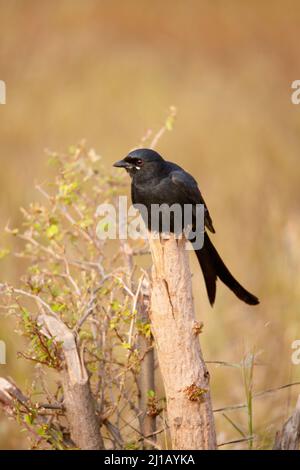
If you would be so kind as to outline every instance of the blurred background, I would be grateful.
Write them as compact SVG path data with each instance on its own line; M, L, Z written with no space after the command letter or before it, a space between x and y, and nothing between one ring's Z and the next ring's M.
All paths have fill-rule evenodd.
M167 133L159 143L158 149L166 158L177 162L196 177L210 210L217 233L212 239L235 276L262 300L259 307L251 308L238 301L223 285L219 284L215 307L211 309L207 300L203 280L195 260L191 259L197 313L204 323L202 346L205 360L239 364L248 354L257 354L253 378L253 394L300 380L300 365L292 365L292 341L300 338L300 279L299 274L300 204L300 107L291 103L291 83L300 77L299 33L300 7L297 1L239 1L119 0L66 0L42 2L35 0L0 0L1 21L0 44L0 77L7 85L7 105L0 105L0 134L1 156L0 187L0 228L2 233L8 220L15 227L21 219L19 208L38 198L33 184L50 178L44 148L61 151L84 138L101 154L108 167L137 144L149 128L157 130L164 121L170 105L176 106L178 114L173 132ZM295 386L263 395L253 400L253 427L262 447L270 447L275 434L292 411L300 386ZM242 368L209 363L214 409L246 402ZM30 367L15 356L22 346L13 321L0 314L0 339L7 344L7 365L0 365L0 376L10 376L25 389L30 382ZM26 448L28 443L16 425L0 414L0 448ZM17 284L25 267L23 262L9 255L0 260L0 280ZM242 437L220 411L217 415L218 443ZM239 409L227 415L248 434L247 409ZM10 237L0 235L0 251L10 247ZM237 444L223 448L242 448Z

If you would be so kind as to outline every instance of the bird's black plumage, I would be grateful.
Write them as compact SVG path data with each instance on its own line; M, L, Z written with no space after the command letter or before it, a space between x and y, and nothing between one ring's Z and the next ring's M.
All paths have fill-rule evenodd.
M156 204L166 204L171 207L174 204L178 204L182 207L186 204L190 204L194 207L198 204L204 204L204 223L206 228L214 234L215 231L212 220L197 183L193 176L174 163L166 161L156 152L150 149L138 149L131 152L122 160L114 164L114 166L125 168L132 178L131 188L132 204L142 204L147 208L148 216L146 222L150 229L151 205ZM211 241L205 230L203 248L194 250L202 270L210 303L214 304L216 293L216 282L218 278L233 291L238 298L250 305L255 305L259 303L258 298L246 290L232 275L225 265Z

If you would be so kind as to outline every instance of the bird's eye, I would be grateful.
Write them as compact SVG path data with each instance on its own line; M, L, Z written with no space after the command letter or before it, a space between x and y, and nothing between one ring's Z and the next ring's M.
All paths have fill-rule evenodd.
M143 164L143 160L139 159L137 161L136 159L136 164L140 166Z

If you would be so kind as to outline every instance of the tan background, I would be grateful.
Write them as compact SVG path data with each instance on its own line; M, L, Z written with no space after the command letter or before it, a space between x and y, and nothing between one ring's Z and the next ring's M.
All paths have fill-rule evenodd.
M248 351L260 352L259 360L265 364L254 369L254 391L259 391L300 379L300 366L291 365L291 341L300 338L299 316L300 312L299 247L300 225L299 198L300 106L291 105L291 82L300 78L299 34L300 10L298 1L210 1L78 0L42 1L0 0L1 21L0 34L0 78L7 84L7 104L0 107L0 150L1 160L0 183L0 221L1 232L9 218L14 226L20 219L19 207L35 199L34 182L46 179L49 171L43 148L62 150L84 137L102 155L108 166L134 146L149 127L156 128L163 122L170 104L178 107L178 117L174 131L165 136L158 146L163 155L183 166L197 178L211 212L217 232L214 241L233 272L244 284L262 299L259 308L246 307L220 284L214 310L209 307L199 269L193 259L194 288L197 310L204 322L203 348L206 359L239 362ZM254 432L264 438L265 446L291 411L299 386L254 400ZM237 368L211 367L214 408L245 401L241 371ZM30 381L30 367L15 357L21 346L12 322L1 316L0 339L7 341L8 364L0 367L0 375L10 375L25 387ZM0 448L26 447L24 436L0 414ZM0 261L0 280L18 281L24 267L17 259L10 256ZM240 437L222 415L217 416L219 442ZM229 414L247 433L247 416L245 410ZM0 248L9 246L10 240L4 236L0 239Z

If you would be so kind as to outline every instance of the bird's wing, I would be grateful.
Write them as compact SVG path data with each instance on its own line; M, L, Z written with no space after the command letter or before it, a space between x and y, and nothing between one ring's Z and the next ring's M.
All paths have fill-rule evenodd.
M135 193L135 188L133 183L131 183L131 196L132 204L135 204L136 200Z
M212 220L205 202L202 196L197 183L195 179L188 173L180 169L171 171L170 176L172 181L185 195L187 200L192 204L204 204L204 218L205 226L213 233L215 233Z

